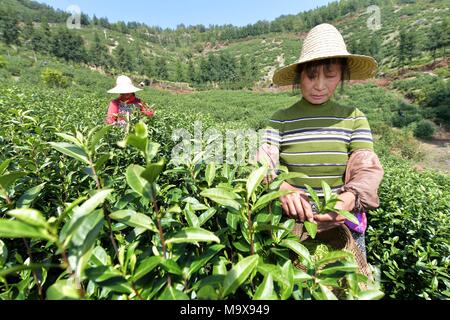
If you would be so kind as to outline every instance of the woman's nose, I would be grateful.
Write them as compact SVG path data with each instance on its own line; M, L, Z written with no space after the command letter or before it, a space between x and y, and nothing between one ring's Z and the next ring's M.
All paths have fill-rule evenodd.
M316 90L321 91L325 89L325 80L323 75L320 75L315 79L314 86Z

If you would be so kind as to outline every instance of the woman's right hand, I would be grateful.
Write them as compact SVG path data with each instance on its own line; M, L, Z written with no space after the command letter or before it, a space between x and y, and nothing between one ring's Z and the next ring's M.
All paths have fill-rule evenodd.
M282 207L286 215L301 222L310 221L308 222L315 223L312 208L309 202L309 198L304 191L300 190L285 182L280 186L280 191L291 190L295 191L295 193L288 194L287 196L279 197L282 204Z

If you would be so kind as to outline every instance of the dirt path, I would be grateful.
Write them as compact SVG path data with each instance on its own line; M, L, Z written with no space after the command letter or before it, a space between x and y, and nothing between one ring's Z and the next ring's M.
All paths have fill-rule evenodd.
M429 142L421 141L421 148L425 155L425 159L417 164L416 168L419 172L425 169L434 169L445 173L450 175L450 139L435 139Z

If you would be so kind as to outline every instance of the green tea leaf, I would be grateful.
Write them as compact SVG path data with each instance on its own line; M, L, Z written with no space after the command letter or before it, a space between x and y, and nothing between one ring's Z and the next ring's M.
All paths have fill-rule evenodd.
M7 214L14 218L27 224L32 226L46 228L47 226L47 222L46 220L40 211L32 209L23 208L21 209L17 209L8 211Z
M39 195L40 193L43 189L46 184L47 183L43 183L39 185L28 190L21 196L17 202L17 207L20 208L28 208Z
M65 269L64 267L66 267L64 265L52 264L30 264L28 265L17 265L12 267L6 268L0 270L0 278L4 278L9 275L15 275L19 273L20 272L30 270L38 270L54 268Z
M94 152L98 146L99 143L103 137L107 134L111 127L112 126L104 126L104 127L97 131L93 136L90 142L90 148L91 152Z
M199 228L185 228L180 232L178 232L175 236L165 242L168 244L173 243L179 244L177 243L186 243L209 242L215 242L220 243L220 239L213 233L209 231Z
M263 283L258 287L253 298L253 300L278 300L278 298L274 288L273 278L271 274L268 274L264 279Z
M65 243L66 246L71 239L74 234L74 230L83 222L83 218L93 212L97 207L101 205L112 192L112 189L98 190L91 198L84 202L81 206L73 208L73 215L70 221L66 223L60 233L60 241ZM75 201L79 203L79 200Z
M133 292L132 287L119 271L115 269L110 266L101 266L99 267L91 268L87 269L85 273L89 280L94 281L98 285L109 289L115 292L129 294Z
M81 299L80 291L76 286L74 280L68 279L70 280L59 280L47 289L47 300L77 300Z
M279 244L282 246L290 249L304 259L305 259L310 262L310 254L307 248L300 243L296 241L292 240L284 240Z
M325 268L319 270L319 274L322 275L331 275L337 272L344 272L346 273L351 272L355 272L358 270L358 266L356 263L352 262L338 262L331 264Z
M317 262L317 266L321 267L332 262L338 261L340 260L351 259L354 257L353 256L350 252L344 251L331 251L333 252L329 252L327 255Z
M360 300L381 300L384 296L385 295L382 291L376 290L367 290L369 291L364 291L358 294L357 297Z
M240 209L240 204L236 201L234 200L238 198L238 197L235 193L221 189L216 188L218 189L209 189L202 192L201 195L202 196L211 200L221 205L233 208L233 209L238 210Z
M23 177L27 175L26 173L22 172L15 172L1 176L0 177L0 185L3 189L7 190L16 180Z
M188 202L184 211L186 219L186 220L191 228L192 227L196 228L200 227L199 219L196 215L193 209L192 210L192 205L189 203Z
M160 144L152 142L150 142L147 144L146 151L146 157L147 163L150 163L156 156L157 155L160 148Z
M78 146L72 144L66 143L56 143L50 142L52 143L49 143L52 147L61 153L62 153L83 163L87 165L91 165L88 159L88 156L84 150Z
M328 287L324 285L320 284L319 286L322 293L324 299L322 300L338 300L338 299Z
M73 211L79 216L83 216L88 214L95 210L98 206L102 205L106 199L114 190L112 189L104 189L106 190L102 190L96 191L94 195L86 201L79 207L78 208L74 208Z
M254 255L243 259L235 265L233 267L227 274L224 280L223 285L223 290L222 297L226 297L231 294L232 294L247 280L258 264L259 257L258 255Z
M75 137L64 133L56 133L56 135L67 141L71 142L77 146L81 148L83 148L83 146L81 142Z
M258 200L251 210L254 212L256 212L264 208L270 203L275 200L281 197L296 192L294 191L289 190L285 190L283 191L279 191L270 193L265 195L258 199Z
M361 224L359 222L359 221L356 216L348 211L342 210L338 210L337 213L343 216L353 223L357 225Z
M5 244L1 239L0 242L0 268L2 268L6 262L8 257L8 252L7 248Z
M203 267L215 256L223 249L225 248L225 246L220 244L216 244L209 247L208 248L200 257L198 257L190 264L188 274L187 272L187 277L188 279L195 273Z
M296 268L295 267L293 277L294 283L299 284L300 284L306 281L311 280L314 278L308 274L307 273Z
M329 185L324 181L321 182L324 194L325 203L327 203L331 200L332 196L332 191Z
M317 234L318 229L318 225L314 223L308 222L310 221L306 221L305 220L304 225L308 233L311 237L313 239L315 239Z
M208 187L211 187L216 175L216 164L213 162L211 162L207 167L205 173L205 179L208 184Z
M8 160L4 160L0 165L0 175L3 175L4 173L7 169L9 165L12 160L13 159L6 159Z
M217 213L217 209L213 208L210 208L202 214L200 216L198 219L199 221L199 227L201 227Z
M46 230L38 227L32 226L26 223L20 221L14 220L15 221L0 219L0 238L12 238L10 239L19 238L44 239L52 241L56 240Z
M121 210L110 214L110 218L117 221L123 223L128 226L133 227L143 228L151 231L157 233L159 232L155 224L151 218L143 214L136 212L132 210Z
M134 281L137 281L151 272L161 263L163 259L159 256L153 256L148 258L147 258L140 262L135 272L133 277Z
M180 301L189 300L189 298L185 293L178 290L173 287L167 287L158 299L158 300L175 301Z
M258 186L259 186L266 175L268 169L265 167L261 167L252 172L247 180L247 201L249 201Z
M285 279L285 284L282 289L281 292L281 298L282 300L286 300L290 297L292 296L294 285L294 272L292 262L293 261L289 260L283 265L282 270L282 275Z
M163 269L172 274L181 276L183 273L180 267L174 260L170 259L162 259L160 263Z
M142 175L145 170L143 167L136 165L130 165L126 171L126 178L127 182L131 189L140 195L145 197L150 200L154 199L153 198L152 188L151 184L146 181L142 176Z
M141 175L141 177L151 184L154 183L163 171L165 166L165 161L166 160L162 159L157 163L153 163L148 165L144 172Z
M319 209L319 211L321 211L322 205L320 200L315 191L311 186L307 185L304 186L307 188L308 192L310 195L310 197L318 207Z

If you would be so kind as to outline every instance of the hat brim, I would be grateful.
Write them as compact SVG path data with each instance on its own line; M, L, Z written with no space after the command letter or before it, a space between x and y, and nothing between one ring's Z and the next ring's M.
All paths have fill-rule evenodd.
M108 93L114 94L118 94L135 93L143 90L134 86L116 86L116 87L108 91Z
M298 62L282 68L276 71L273 77L273 83L279 86L286 86L295 84L296 76L299 65L304 64L308 62L316 61L333 58L348 58L348 62L350 71L350 80L364 80L372 78L376 76L378 65L377 61L373 57L353 54L347 55L338 55L326 56L311 60Z

